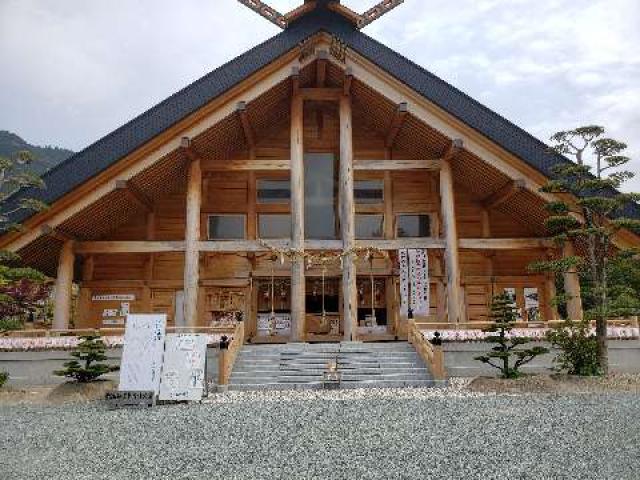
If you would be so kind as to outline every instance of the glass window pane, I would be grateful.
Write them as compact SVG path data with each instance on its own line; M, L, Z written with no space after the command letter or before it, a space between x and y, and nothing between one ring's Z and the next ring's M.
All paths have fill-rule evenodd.
M291 214L261 214L259 217L259 234L260 238L268 239L291 238Z
M261 179L257 181L257 202L261 204L287 204L290 200L290 180L281 180Z
M304 158L305 173L304 177L305 189L305 237L312 239L337 239L336 217L337 183L334 154L306 154Z
M399 215L397 218L397 238L416 237L431 237L430 228L430 219L429 215Z
M355 216L355 233L357 239L375 239L383 237L383 231L384 215L359 215L361 214Z
M378 204L384 202L384 184L383 180L356 180L354 183L354 196L356 204Z
M209 239L216 240L228 240L245 239L245 215L209 215Z

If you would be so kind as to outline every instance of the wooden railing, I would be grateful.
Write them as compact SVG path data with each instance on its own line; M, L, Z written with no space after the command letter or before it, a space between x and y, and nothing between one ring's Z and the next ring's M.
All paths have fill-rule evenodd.
M475 321L473 322L450 323L444 322L419 322L419 327L421 331L430 330L462 330L481 329L486 328L494 324L494 322L488 321ZM552 320L548 321L529 322L523 321L514 323L514 328L550 328L559 326L564 324L565 320ZM637 317L622 319L612 319L608 320L608 326L613 327L624 327L639 328L640 323ZM591 321L592 326L595 326L595 321Z
M414 320L408 321L408 342L413 345L415 349L424 361L435 380L446 380L446 372L444 364L444 353L441 346L435 346L425 339L421 331Z
M220 348L218 360L218 385L228 385L237 356L243 346L244 340L244 322L239 322L236 327L235 331L233 333L233 337L228 345L228 348Z
M43 329L17 330L4 332L0 332L0 335L11 337L32 338L45 337L81 336L85 335L98 334L102 336L120 336L124 335L125 328L101 328L97 329L73 329L59 330ZM205 334L233 334L235 328L231 326L207 327L172 327L166 327L166 333L182 333Z

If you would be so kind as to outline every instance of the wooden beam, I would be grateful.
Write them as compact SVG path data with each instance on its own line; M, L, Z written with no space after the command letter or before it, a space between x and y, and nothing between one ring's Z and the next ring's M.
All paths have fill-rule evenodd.
M124 180L116 180L116 189L124 192L130 199L141 207L147 212L153 212L153 202L138 187L130 181Z
M131 253L154 253L181 252L185 252L185 242L181 241L90 241L86 242L77 242L75 249L76 254L81 255L104 254Z
M303 112L304 100L302 95L297 95L292 98L290 140L291 162L290 184L291 194L292 247L297 250L304 249L304 229L305 225L304 190L304 127ZM297 257L292 260L291 285L291 340L295 342L303 340L305 328L305 293L306 289L305 280L305 262L303 257Z
M445 254L445 263L447 276L448 310L449 323L459 323L464 320L461 316L460 310L462 298L460 278L460 273L457 226L456 221L452 170L450 161L445 161L440 172L440 187L442 218L446 245ZM453 155L445 155L450 159Z
M504 186L486 198L481 202L485 209L494 209L508 201L515 195L525 189L525 181L522 179L508 181Z
M294 9L285 14L284 15L284 19L287 25L293 21L314 9L315 9L316 5L316 0L312 0L310 1L305 1L305 3Z
M60 252L55 287L55 297L54 310L53 329L58 330L64 330L69 328L71 312L72 292L72 288L74 272L74 263L75 259L74 250L74 241L65 241Z
M352 252L356 244L355 239L355 211L354 188L353 149L352 110L350 97L342 96L339 105L340 129L340 166L339 170L340 200L340 221L344 252ZM344 335L344 341L351 341L356 338L357 328L357 309L358 311L356 276L355 253L348 253L344 258L342 271Z
M41 232L43 236L50 236L55 239L61 242L76 241L77 239L73 236L61 231L60 230L49 225L47 223L41 227Z
M328 101L338 101L343 95L343 88L300 88L299 93L303 100Z
M352 70L349 66L345 71L344 75L343 88L343 94L346 95L350 95L351 93L351 89L353 81L353 75Z
M255 138L254 133L249 120L247 110L247 106L246 102L239 102L237 105L237 112L240 119L243 131L245 138L247 144L251 150L255 149Z
M373 171L413 170L439 170L442 166L442 160L438 159L432 160L379 160L359 159L354 161L354 169L357 171L364 171L368 170Z
M280 28L284 29L287 25L287 22L285 16L272 7L266 3L260 0L237 0L241 3L260 15L261 16Z
M358 28L361 29L372 23L404 2L404 0L383 0L376 5L365 12L361 16L357 24Z
M291 70L292 93L292 97L293 96L299 95L300 85L300 78L299 80L300 72L300 67L298 66L294 66Z
M201 160L200 156L196 152L193 148L191 140L189 137L181 137L181 150L187 158L188 160L192 162Z
M464 148L464 143L462 139L454 139L449 146L443 156L443 161L448 162L453 161L460 152Z
M186 198L185 256L184 277L184 319L186 326L193 327L198 325L198 313L199 269L200 218L202 199L202 174L200 160L195 160L190 164L188 178Z
M318 88L323 88L325 87L327 71L328 52L322 50L317 53L317 73L316 84Z
M291 163L289 159L276 160L270 160L219 160L203 162L202 166L203 172L239 171L286 171L291 169Z
M471 250L519 250L542 249L547 249L553 246L553 240L545 238L514 238L510 239L494 238L483 238L475 239L469 238L459 239L459 248Z
M406 118L408 114L408 104L405 102L401 102L397 107L393 117L390 124L385 142L385 148L392 148L394 144L398 134L403 125Z
M328 2L328 8L340 14L357 26L363 19L361 15L342 4L334 1L335 2Z

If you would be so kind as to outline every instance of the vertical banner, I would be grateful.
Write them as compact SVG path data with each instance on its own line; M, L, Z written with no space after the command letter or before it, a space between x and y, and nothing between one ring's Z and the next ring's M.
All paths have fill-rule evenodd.
M541 320L540 315L540 311L539 294L537 288L524 288L525 310L528 322L538 322Z
M404 249L399 251L400 277L400 297L401 301L400 310L400 314L401 318L407 318L410 305L414 316L429 316L429 300L430 290L428 270L428 258L427 251L423 249Z
M152 391L157 394L159 390L165 343L165 335L167 318L165 314L132 314L127 317L124 339L124 344L121 363L119 391Z
M200 401L206 393L206 361L207 339L206 335L186 334L169 334L166 338L166 342L159 396L159 400L184 401Z

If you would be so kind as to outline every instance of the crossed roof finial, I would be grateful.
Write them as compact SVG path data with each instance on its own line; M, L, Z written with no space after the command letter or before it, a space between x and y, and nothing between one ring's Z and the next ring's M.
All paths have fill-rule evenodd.
M345 6L341 4L339 0L305 0L303 4L291 11L285 14L281 13L266 2L259 0L237 0L241 3L284 30L293 20L316 8L319 4L326 5L331 9L341 14L350 20L360 29L365 27L404 2L404 0L384 0L375 5L362 14L357 13Z

